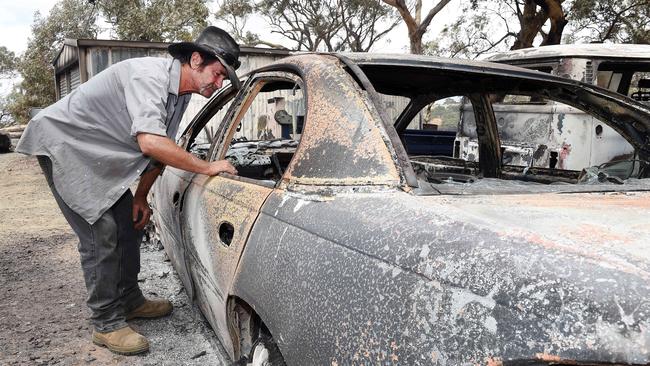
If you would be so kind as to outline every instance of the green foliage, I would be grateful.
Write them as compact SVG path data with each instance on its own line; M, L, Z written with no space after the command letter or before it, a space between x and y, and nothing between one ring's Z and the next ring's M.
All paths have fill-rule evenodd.
M574 24L574 29L570 37L571 39L592 42L600 42L611 41L619 43L650 43L650 0L626 0L616 1L594 0L574 0L571 14Z
M14 53L3 46L0 46L0 77L11 77L15 72L17 67L18 61Z
M264 40L257 34L245 31L247 20L253 15L262 17L270 27L271 32L282 36L292 44L292 49L314 51L368 51L375 43L398 24L396 13L393 9L382 6L380 0L224 0L215 16L229 25L230 31L238 41L248 45L263 44L276 47L279 46Z
M32 107L43 107L55 102L55 92L52 61L62 45L65 38L95 38L97 33L96 21L97 13L93 6L82 0L60 0L52 9L47 17L42 17L37 11L32 28L32 35L29 39L27 49L22 56L17 68L22 77L22 81L9 96L9 109L17 123L27 123L29 111Z
M456 131L460 118L460 109L461 105L457 102L452 101L444 104L436 104L432 106L428 111L427 109L426 118L429 121L433 121L438 118L441 122L437 130L448 131Z
M162 42L167 41L187 41L195 39L199 32L207 26L207 19L209 15L209 10L206 4L208 0L102 0L98 2L102 14L111 25L119 40L134 40Z
M55 101L55 87L53 67L51 63L62 46L65 38L97 38L98 31L97 20L100 14L104 16L119 39L130 40L165 41L192 40L207 25L206 20L210 14L204 0L59 0L45 18L36 12L32 28L32 35L29 40L27 49L15 67L22 77L22 81L9 96L8 109L18 123L27 123L29 110L34 107L45 107ZM1 68L5 69L5 57L10 58L0 47L0 56Z

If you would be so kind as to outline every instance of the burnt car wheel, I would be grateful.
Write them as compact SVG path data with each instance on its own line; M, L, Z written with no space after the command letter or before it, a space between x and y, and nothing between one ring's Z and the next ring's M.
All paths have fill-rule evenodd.
M259 316L247 304L237 303L233 303L232 312L233 326L236 330L236 334L233 335L233 341L238 342L235 353L235 358L240 357L232 366L286 366L285 361L279 349L270 332Z
M284 366L285 364L284 360L276 344L270 336L261 336L253 345L249 356L247 365L252 366Z

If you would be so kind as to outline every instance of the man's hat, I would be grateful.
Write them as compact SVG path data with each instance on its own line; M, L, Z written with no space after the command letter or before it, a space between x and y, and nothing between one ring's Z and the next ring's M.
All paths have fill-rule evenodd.
M182 55L196 51L216 57L221 63L227 71L229 80L234 87L238 89L241 87L239 79L236 74L235 70L241 65L238 59L240 51L239 46L229 34L220 28L213 26L207 26L198 37L195 42L182 42L171 44L168 48L169 53L174 57L178 57Z

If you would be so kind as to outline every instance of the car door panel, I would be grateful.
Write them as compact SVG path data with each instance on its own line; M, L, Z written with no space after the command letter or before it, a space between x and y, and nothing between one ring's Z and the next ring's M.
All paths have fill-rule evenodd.
M193 281L196 285L196 300L210 322L218 333L223 342L229 342L225 309L232 282L241 254L254 223L264 202L274 188L264 186L250 182L246 179L223 174L222 176L209 177L204 175L197 175L188 189L183 203L182 218L183 233Z
M167 167L159 179L158 185L153 199L155 220L167 255L174 266L177 270L179 276L190 298L193 298L193 287L185 253L185 245L181 235L181 225L179 217L182 198L183 193L189 184L194 173L187 172L182 170L171 167Z

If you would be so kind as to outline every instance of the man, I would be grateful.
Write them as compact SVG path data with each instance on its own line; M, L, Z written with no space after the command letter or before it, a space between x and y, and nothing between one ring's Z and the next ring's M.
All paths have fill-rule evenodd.
M234 70L239 66L239 46L226 32L213 26L205 28L195 42L173 43L168 50L175 59L153 58L130 59L115 64L80 86L69 95L40 112L29 124L15 151L37 156L56 201L66 219L79 238L79 249L84 277L88 293L87 304L92 313L91 320L94 327L92 341L117 353L130 355L145 352L150 348L147 339L130 328L126 320L138 317L151 318L167 315L173 310L169 300L146 300L138 287L137 277L140 267L139 247L143 229L150 216L147 194L164 165L211 176L224 172L236 174L235 168L226 161L205 162L185 151L173 142L179 123L192 93L210 97L227 77L236 88L240 84ZM139 176L140 180L134 196L129 188Z

